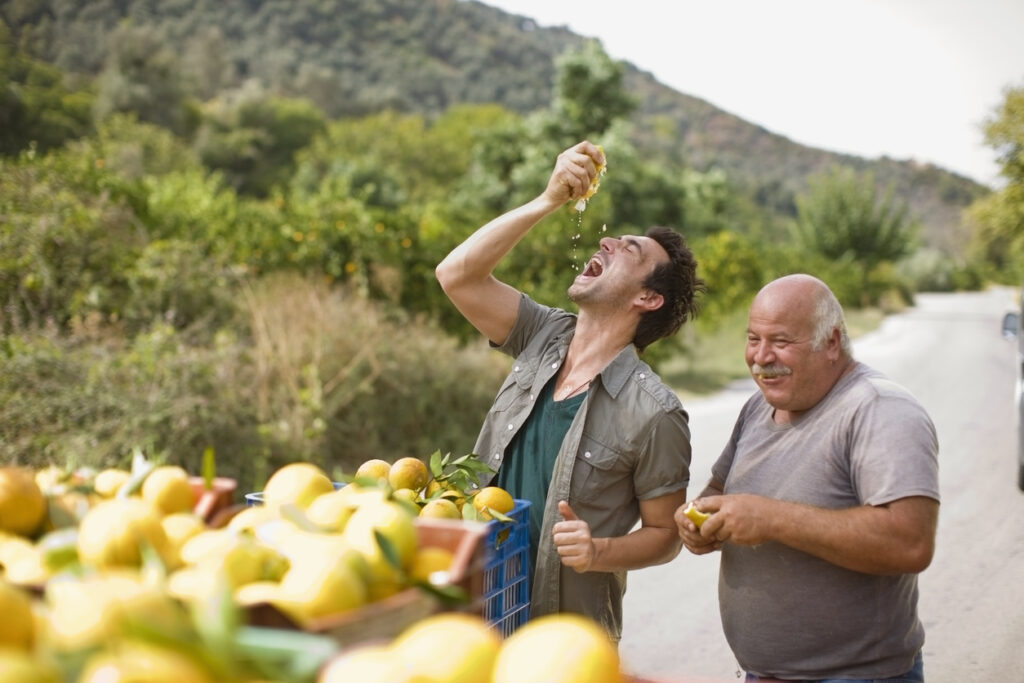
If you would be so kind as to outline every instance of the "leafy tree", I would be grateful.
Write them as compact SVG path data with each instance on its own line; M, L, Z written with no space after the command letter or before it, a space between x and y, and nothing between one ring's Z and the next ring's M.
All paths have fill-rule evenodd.
M1001 168L1000 173L1005 182L1002 188L974 202L967 213L973 225L971 254L974 259L986 265L995 278L1018 285L1024 276L1024 87L1007 89L1003 102L986 122L984 128L986 142L996 150Z
M187 98L186 87L177 55L154 27L123 23L110 37L110 50L103 70L98 79L98 91L95 107L97 118L104 119L116 112L133 112L141 120L159 125L180 134L189 134L197 124L197 115Z
M197 147L205 166L223 173L228 184L242 194L263 197L269 196L273 187L286 185L295 168L295 155L326 128L324 114L308 100L265 96L261 94L246 98L233 108L219 109L216 103L208 107L205 122L197 137Z
M579 48L571 48L556 60L557 76L552 105L544 117L544 132L546 138L565 147L584 138L599 139L618 120L627 118L637 105L636 100L626 92L623 80L625 68L622 64L611 59L596 40L588 40Z
M44 152L91 130L91 115L92 95L88 90L70 90L63 84L63 74L57 69L24 54L13 42L6 24L0 21L0 154L11 156L33 144L37 151Z
M1004 101L984 124L985 141L996 150L1001 167L1000 174L1011 184L1024 184L1024 86L1006 89Z
M866 293L872 271L882 263L895 261L912 252L917 223L910 218L907 204L894 199L891 186L880 198L872 173L857 174L849 167L833 167L830 171L811 180L807 194L796 197L798 214L793 233L798 244L811 251L836 260L848 258L860 264L863 286Z

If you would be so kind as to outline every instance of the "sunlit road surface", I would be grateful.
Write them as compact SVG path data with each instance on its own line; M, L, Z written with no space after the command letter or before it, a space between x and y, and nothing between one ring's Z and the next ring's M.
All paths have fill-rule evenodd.
M878 330L854 341L855 356L910 389L930 412L939 433L942 502L936 554L931 566L921 575L919 612L926 629L925 672L929 683L978 683L1024 681L1024 494L1016 488L1015 344L1000 337L1001 317L1014 306L1014 290L1002 288L979 293L918 295L914 309L888 318ZM740 670L722 634L717 604L718 554L696 557L683 550L674 562L630 573L624 608L625 626L620 651L627 672L666 683L736 681ZM696 495L710 476L710 467L728 437L739 408L755 387L752 381L744 381L711 398L686 402L693 432L694 458L690 496Z

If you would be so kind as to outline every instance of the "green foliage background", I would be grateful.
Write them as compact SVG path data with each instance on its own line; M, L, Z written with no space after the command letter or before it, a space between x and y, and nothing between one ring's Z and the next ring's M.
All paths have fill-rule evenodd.
M790 271L822 276L847 306L904 305L919 286L969 287L1017 267L1016 235L1011 187L974 209L979 227L973 262L933 235L935 218L918 212L939 187L948 208L985 193L933 168L914 172L883 162L874 174L857 162L825 175L836 155L792 154L802 162L756 180L721 132L741 128L685 98L668 101L664 88L603 52L600 45L558 30L528 30L527 23L473 2L339 2L54 2L0 2L0 277L0 461L124 466L134 448L198 471L203 449L213 447L221 472L256 490L272 469L294 459L310 460L337 474L368 458L424 457L435 450L467 453L506 367L446 300L433 278L433 266L472 230L541 191L558 152L584 137L604 145L610 171L583 214L567 209L545 220L503 261L497 275L546 303L568 306L564 290L604 234L640 233L654 223L678 228L695 249L708 290L701 317L681 335L650 348L649 359L685 391L697 341L734 322L762 283ZM905 192L906 181L929 174L928 191ZM701 159L720 136L716 163Z

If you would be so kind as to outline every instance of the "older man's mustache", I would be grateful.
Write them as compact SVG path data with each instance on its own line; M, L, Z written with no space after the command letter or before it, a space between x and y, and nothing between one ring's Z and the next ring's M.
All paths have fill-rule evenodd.
M755 362L751 367L751 371L754 376L769 379L780 376L783 376L792 374L792 370L784 365L774 364L763 366Z

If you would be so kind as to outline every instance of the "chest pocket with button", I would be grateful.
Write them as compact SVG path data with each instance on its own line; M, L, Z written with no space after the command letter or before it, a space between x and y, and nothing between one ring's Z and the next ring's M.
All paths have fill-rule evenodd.
M525 362L517 359L494 400L492 411L498 413L505 412L518 403L517 399L529 394L532 385L537 372L538 363L534 361Z
M602 443L585 432L575 461L571 486L571 495L575 499L591 502L613 499L618 501L623 495L623 486L632 492L632 469L629 457ZM616 493L609 498L609 492L617 489Z

